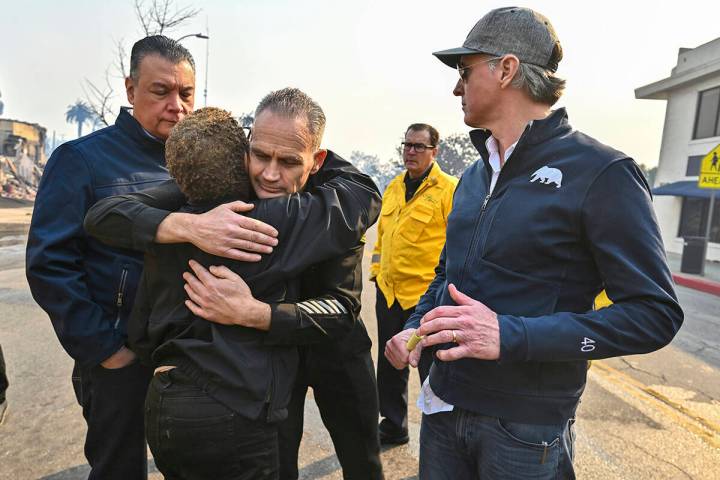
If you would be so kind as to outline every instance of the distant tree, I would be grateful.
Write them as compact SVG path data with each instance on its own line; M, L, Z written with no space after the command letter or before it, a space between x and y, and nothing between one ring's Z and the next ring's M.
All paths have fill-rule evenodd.
M651 167L653 168L648 168L646 165L641 163L639 166L648 183L651 188L654 186L654 183L657 172L657 166Z
M98 119L98 126L109 126L114 114L113 101L116 95L113 85L120 79L128 77L128 56L124 42L121 38L116 44L115 61L106 68L104 78L104 85L96 83L86 78L83 88L87 105ZM174 0L134 0L134 7L135 15L144 36L158 35L162 34L167 35L169 31L177 28L197 16L200 10L188 6L184 7L179 7Z
M161 35L167 31L177 27L196 16L201 10L188 7L177 7L174 0L150 0L149 5L143 0L135 0L135 6L136 16L143 29L146 36Z
M93 112L91 120L92 123L91 127L93 132L105 126L101 118L98 116Z
M249 112L247 113L242 113L238 118L239 123L243 127L250 127L253 125L254 121L254 112Z
M55 149L60 145L66 142L66 135L62 134L56 136L54 131L53 134L52 139L48 139L45 145L46 158L49 158Z
M403 170L396 160L392 159L383 161L378 156L369 154L359 151L353 151L350 157L350 161L362 172L370 176L378 186L381 192L384 191L390 181Z
M439 143L438 154L436 160L440 167L447 173L456 177L460 177L466 168L480 157L472 143L469 136L465 133L456 133L441 139Z
M94 114L88 105L83 100L77 100L75 104L68 106L68 110L66 112L66 121L69 123L76 123L78 126L78 137L82 137L82 127L85 122L93 122Z

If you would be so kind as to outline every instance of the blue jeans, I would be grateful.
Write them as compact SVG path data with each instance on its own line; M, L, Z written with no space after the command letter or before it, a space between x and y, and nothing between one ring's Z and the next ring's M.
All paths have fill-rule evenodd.
M510 422L494 417L483 416L456 407L452 412L443 412L430 415L423 415L420 436L420 463L419 480L466 480L478 479L489 480L512 479L576 479L572 464L574 439L573 418L560 425L538 425Z

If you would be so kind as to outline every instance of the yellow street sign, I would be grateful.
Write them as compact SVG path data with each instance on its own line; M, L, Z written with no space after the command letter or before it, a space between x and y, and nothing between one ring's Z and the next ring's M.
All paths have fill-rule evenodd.
M702 159L698 183L698 188L709 188L720 189L720 144L712 150Z

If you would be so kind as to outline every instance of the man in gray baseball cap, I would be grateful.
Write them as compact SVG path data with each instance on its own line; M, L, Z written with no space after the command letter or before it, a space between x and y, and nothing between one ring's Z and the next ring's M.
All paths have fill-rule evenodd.
M513 7L493 10L477 22L461 47L434 53L442 62L458 70L460 77L452 93L460 98L466 125L478 128L469 134L481 158L465 171L454 195L453 212L448 220L446 242L434 279L404 328L386 344L385 356L397 368L417 364L422 349L433 348L434 362L418 402L423 412L420 440L420 479L573 479L573 419L586 382L588 360L654 351L670 342L682 323L683 313L678 304L645 178L631 158L571 128L564 108L552 110L566 83L555 74L563 54L555 31L545 17L529 9ZM593 312L593 299L604 287L613 305ZM424 338L410 354L413 335Z

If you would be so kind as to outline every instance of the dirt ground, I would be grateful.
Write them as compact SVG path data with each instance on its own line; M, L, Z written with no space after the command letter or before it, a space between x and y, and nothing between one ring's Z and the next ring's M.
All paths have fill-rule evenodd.
M0 197L0 234L19 233L25 233L29 226L33 209L33 202L11 199Z

